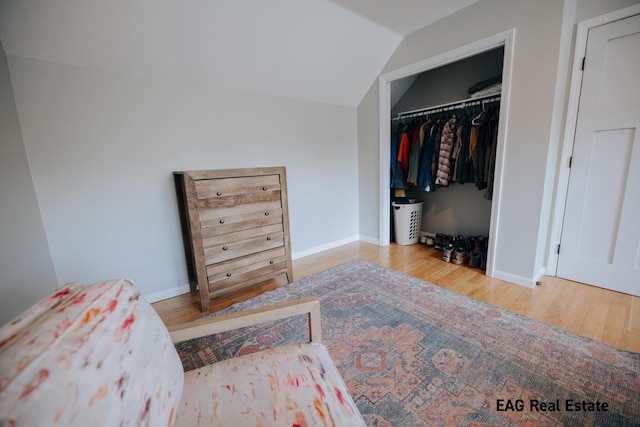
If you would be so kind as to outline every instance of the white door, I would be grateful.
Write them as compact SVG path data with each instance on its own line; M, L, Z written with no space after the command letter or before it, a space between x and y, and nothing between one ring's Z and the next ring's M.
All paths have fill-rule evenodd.
M640 295L640 14L591 29L588 34L582 84L572 157L570 176L557 269L557 276L634 295Z

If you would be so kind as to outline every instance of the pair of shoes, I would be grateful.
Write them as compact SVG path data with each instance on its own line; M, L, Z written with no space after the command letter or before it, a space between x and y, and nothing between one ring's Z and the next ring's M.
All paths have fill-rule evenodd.
M434 245L435 249L444 250L447 245L452 244L453 244L453 237L450 235L445 234L441 233L437 233L435 239L435 243Z
M469 236L466 240L465 245L468 252L477 251L486 252L488 244L488 237L480 235L476 236Z
M465 237L461 235L458 235L453 238L453 243L456 247L465 246L466 246L466 241Z
M484 253L480 251L475 250L470 253L468 261L468 265L473 268L478 268L480 267L482 262L482 258L484 257Z
M468 256L466 249L464 246L457 246L454 251L453 257L451 260L451 262L457 265L459 265L463 264L467 262Z
M476 250L476 238L475 236L471 236L466 239L466 250L469 252Z
M452 243L448 243L444 249L443 248L443 253L441 259L446 262L451 262L453 255L455 247Z
M426 246L430 247L434 247L435 245L435 236L428 235L426 236L426 240L425 242Z
M475 250L480 251L486 251L487 247L487 243L488 239L483 236L477 236L475 242Z

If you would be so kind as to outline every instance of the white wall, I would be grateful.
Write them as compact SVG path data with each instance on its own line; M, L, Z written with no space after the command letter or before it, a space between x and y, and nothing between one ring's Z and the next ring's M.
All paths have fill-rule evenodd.
M44 297L56 288L56 280L33 184L25 151L9 73L7 58L0 44L0 325L5 323L35 302Z
M88 282L123 276L131 278L148 298L159 299L189 289L172 174L174 170L213 169L286 165L288 181L291 239L294 256L340 241L358 238L358 204L355 109L150 78L9 56L9 63L26 150L56 273L60 284L72 280Z

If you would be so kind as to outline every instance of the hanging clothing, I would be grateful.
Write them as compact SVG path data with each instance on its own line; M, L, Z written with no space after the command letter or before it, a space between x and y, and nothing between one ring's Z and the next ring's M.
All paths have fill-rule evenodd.
M418 182L417 184L420 189L427 192L435 191L435 187L431 170L431 166L433 154L435 135L438 126L438 122L428 122L423 126L424 138L420 158L420 162L418 176Z
M452 152L451 156L452 166L450 175L449 180L452 182L457 182L457 173L460 163L459 159L461 154L462 145L462 141L463 125L459 124L457 128L455 141Z
M478 139L479 135L479 127L477 126L472 126L471 131L470 138L469 151L469 155L473 164L475 165L475 153Z
M432 178L435 184L439 161L439 157L441 141L441 136L444 124L441 120L438 119L437 126L433 128L434 133L432 134L433 140L433 154L430 166L431 170Z
M456 182L461 184L475 182L473 163L470 151L470 147L472 126L468 123L461 126L462 132L461 131L460 152L456 164Z
M476 146L474 161L475 174L476 180L475 179L476 186L479 190L483 190L487 188L487 184L490 174L492 175L493 171L488 169L488 162L489 152L491 148L492 132L496 126L497 120L491 120L493 113L488 113L480 127L477 145Z
M397 160L399 161L403 170L407 170L409 165L409 133L408 126L405 126L401 137Z
M487 110L483 108L482 113L469 116L471 109L462 114L461 120L455 114L448 119L440 118L405 120L398 124L391 136L391 187L395 192L396 197L405 197L408 189L415 186L420 190L428 192L435 191L437 187L448 186L452 183L474 183L479 190L485 190L483 196L490 200L493 192L495 161L497 146L498 108Z
M441 137L438 162L438 167L436 177L436 185L447 186L449 185L449 179L451 164L450 160L451 154L455 140L456 132L456 117L454 116L446 122L443 128Z
M423 120L420 120L417 126L414 131L414 135L412 145L410 150L409 159L409 165L407 173L407 184L410 186L416 186L418 181L418 175L419 169L421 144L419 135L423 124Z

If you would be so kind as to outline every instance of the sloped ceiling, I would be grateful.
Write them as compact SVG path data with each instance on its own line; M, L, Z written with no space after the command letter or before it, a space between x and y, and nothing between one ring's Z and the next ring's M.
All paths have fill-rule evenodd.
M330 0L336 3L389 29L404 36L408 35L461 9L474 3L479 0L448 0L444 1L422 0Z
M135 0L0 0L0 39L8 55L175 80L191 81L244 91L356 107L391 55L405 35L470 4L476 0L459 0L443 2L411 0Z

